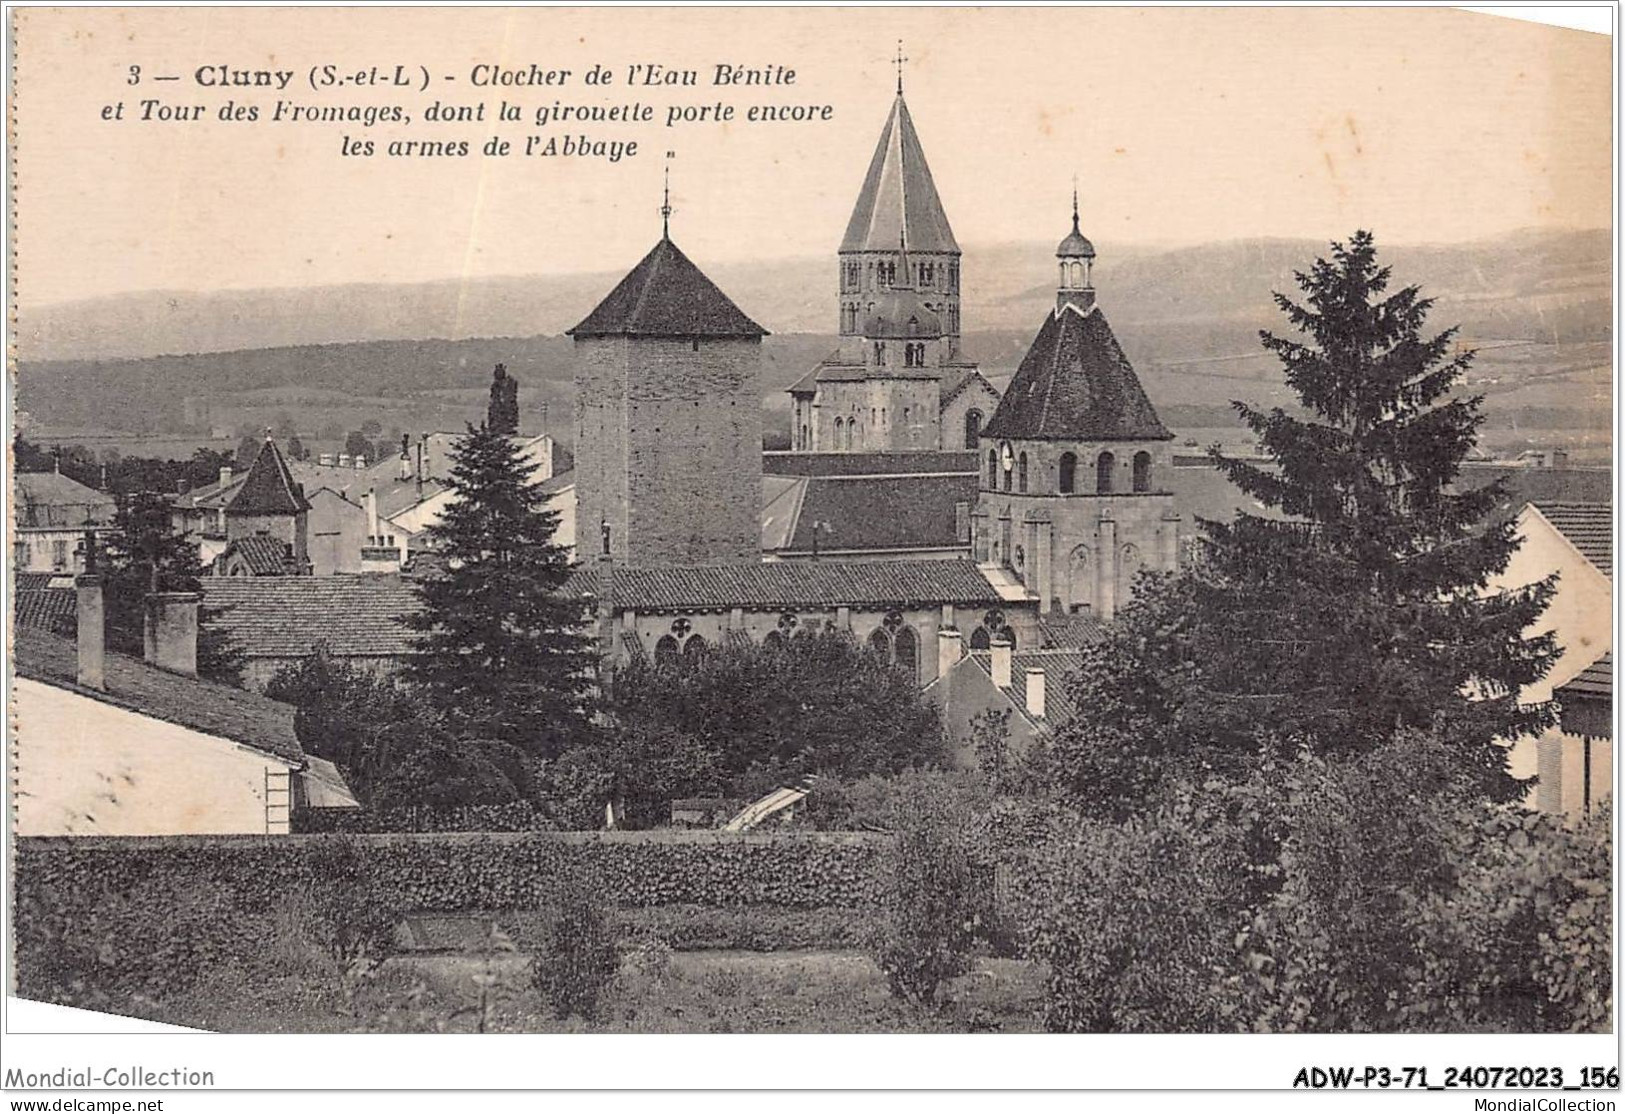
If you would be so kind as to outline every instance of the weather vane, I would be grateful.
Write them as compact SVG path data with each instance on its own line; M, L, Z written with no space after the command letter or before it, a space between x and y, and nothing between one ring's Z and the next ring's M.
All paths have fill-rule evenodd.
M669 224L670 216L674 211L670 203L670 160L675 157L675 152L667 150L664 178L663 203L660 210L663 221L663 237L669 239Z

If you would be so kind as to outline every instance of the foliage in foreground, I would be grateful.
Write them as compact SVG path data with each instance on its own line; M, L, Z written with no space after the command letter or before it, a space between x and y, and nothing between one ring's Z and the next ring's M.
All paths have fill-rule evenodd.
M554 896L554 914L532 962L533 981L560 1018L579 1016L589 1021L597 1018L601 1002L620 965L614 934L602 895L580 873L568 872L560 880Z
M936 1005L943 984L969 970L972 949L986 927L991 875L974 849L974 822L964 799L936 779L914 776L911 789L896 798L890 825L895 837L882 868L882 893L872 952L894 995L928 1007Z
M1247 777L1165 784L1145 814L1120 820L1067 812L1052 817L1047 838L1020 858L1020 898L1034 926L1030 953L1050 967L1044 1024L1056 1031L1278 1031L1311 1032L1598 1031L1607 1029L1612 976L1609 841L1603 819L1569 828L1547 817L1483 803L1475 777L1460 770L1458 750L1436 739L1408 732L1376 752L1334 760L1306 751L1284 758L1260 754Z

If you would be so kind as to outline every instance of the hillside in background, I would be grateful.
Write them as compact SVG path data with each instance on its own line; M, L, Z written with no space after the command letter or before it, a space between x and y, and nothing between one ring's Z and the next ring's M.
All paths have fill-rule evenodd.
M355 428L370 416L388 428L455 428L482 413L491 365L503 361L522 380L528 424L568 431L571 342L560 333L585 315L620 276L608 271L589 275L518 277L414 285L127 295L32 310L18 322L18 405L35 428L58 432L197 433L267 424L284 414L313 436L336 426ZM1611 406L1609 233L1532 231L1480 244L1383 247L1399 283L1419 282L1436 301L1435 324L1460 324L1464 342L1482 350L1471 387L1488 396L1494 422L1545 428L1605 428ZM1282 326L1270 292L1292 290L1292 269L1306 267L1326 246L1306 240L1255 240L1160 251L1106 252L1095 273L1102 305L1154 400L1176 426L1222 424L1228 400L1285 402L1278 366L1258 349L1257 330ZM764 393L771 408L784 405L783 391L832 345L834 259L706 267L736 302L775 334L764 343ZM964 270L965 348L994 378L1011 373L1052 302L1051 244L968 248Z

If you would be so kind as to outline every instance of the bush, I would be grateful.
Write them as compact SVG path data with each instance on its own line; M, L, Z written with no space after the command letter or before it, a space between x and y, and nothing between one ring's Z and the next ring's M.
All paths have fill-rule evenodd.
M872 951L894 995L928 1006L935 1004L942 983L968 971L970 952L984 925L989 886L985 872L978 869L970 838L970 817L959 798L941 791L941 785L921 779L913 792L902 793L896 803L892 820L897 836L882 869L883 900Z
M308 912L308 932L312 941L344 970L360 959L381 957L390 947L399 917L386 898L379 883L352 837L336 836L315 844L309 860L312 878L304 890L303 903Z
M578 873L572 871L560 880L555 914L532 961L533 980L561 1019L576 1014L589 1021L596 1019L600 1001L618 971L619 963L613 931L597 889Z

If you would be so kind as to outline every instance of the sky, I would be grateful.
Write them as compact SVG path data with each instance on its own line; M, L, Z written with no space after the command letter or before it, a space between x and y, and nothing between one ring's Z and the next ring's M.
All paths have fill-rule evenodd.
M1085 231L1104 254L1114 245L1169 245L1265 236L1329 239L1369 226L1386 242L1476 241L1530 226L1610 228L1612 103L1608 37L1447 9L348 9L20 9L16 28L16 295L19 308L131 291L236 289L625 270L658 238L664 154L672 150L672 236L695 260L727 262L821 255L835 250L895 90L897 39L903 39L905 93L947 211L962 245L1058 239L1067 229L1073 176L1079 180ZM239 105L402 104L417 116L430 101L536 104L708 103L830 105L828 123L536 128L527 124L387 127L134 121L139 98L215 108L232 94ZM485 138L571 132L639 142L640 154L617 162L575 158L368 159L340 155L341 138ZM704 83L717 63L795 68L793 87L669 90L582 86L580 75L599 62L620 77L633 62L700 69ZM311 91L306 74L322 65L429 68L433 89ZM467 79L473 64L524 65L576 72L562 90L474 90ZM288 90L201 90L191 74L205 66L294 70ZM103 121L104 107L123 100L125 120Z

